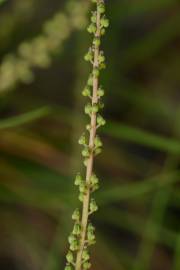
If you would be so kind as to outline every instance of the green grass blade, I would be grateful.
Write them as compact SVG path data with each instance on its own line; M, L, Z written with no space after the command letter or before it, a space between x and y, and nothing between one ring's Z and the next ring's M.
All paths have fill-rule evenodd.
M27 112L18 116L14 116L6 119L0 120L0 129L3 129L12 128L26 124L33 121L41 118L44 117L49 114L51 110L50 109L50 108L46 106L29 112Z

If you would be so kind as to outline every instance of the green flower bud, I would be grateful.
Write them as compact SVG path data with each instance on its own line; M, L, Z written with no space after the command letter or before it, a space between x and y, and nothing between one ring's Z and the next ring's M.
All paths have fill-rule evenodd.
M94 151L94 155L96 156L100 154L101 154L102 150L101 148L96 148Z
M88 79L87 84L89 86L93 86L93 78L92 74L91 74Z
M80 138L78 142L80 145L86 145L86 138L84 134L80 137Z
M94 46L99 47L101 43L101 41L99 37L95 37L93 41L93 45L96 45Z
M106 64L105 63L101 63L99 66L100 70L105 69L106 68Z
M105 11L105 7L104 3L100 3L100 5L99 3L97 9L100 14L103 14Z
M76 236L80 235L81 231L81 225L78 223L77 222L74 226L72 234L73 233L74 235L78 235Z
M98 68L94 68L93 71L93 76L97 77L95 78L99 77L100 73Z
M89 61L89 62L93 61L93 53L91 47L88 52L84 57L85 61Z
M75 251L78 250L79 246L79 244L78 240L73 240L75 241L72 241L70 245L70 249L71 251Z
M91 268L91 263L90 262L86 262L84 263L83 264L83 270L86 270Z
M82 193L84 193L88 190L87 189L86 183L82 183L79 187L79 191Z
M98 57L99 64L106 62L105 61L105 57L103 51L101 51Z
M90 180L91 185L93 185L93 186L99 183L99 180L95 174L92 174Z
M70 244L77 240L75 236L71 234L68 238L69 244Z
M87 231L94 232L95 231L95 227L90 223L88 225Z
M76 221L79 221L80 219L80 213L79 209L77 209L73 212L72 217L72 219Z
M82 95L86 97L90 97L91 96L91 92L89 87L87 85L87 88L86 86L82 92Z
M83 162L85 167L87 167L88 161L88 159L85 159L84 162Z
M90 148L86 147L82 150L82 156L85 157L89 157L90 154L89 149Z
M91 125L89 124L87 125L86 126L86 130L90 131L91 129Z
M98 105L96 104L95 103L92 107L92 111L93 113L97 113L99 109Z
M73 269L70 265L66 265L64 270L73 270Z
M97 184L93 186L92 189L93 192L99 189L99 185Z
M74 261L73 254L70 250L66 256L66 258L68 263L72 263Z
M91 199L90 204L90 212L92 212L92 213L97 211L98 209L98 207L95 200L93 199Z
M105 28L109 27L109 20L107 18L103 17L101 20L101 27L105 27Z
M85 107L85 113L89 115L92 113L92 106L89 102Z
M83 202L84 194L85 193L80 193L78 199L79 197L79 201L82 202Z
M100 115L98 115L97 118L97 124L100 126L104 126L106 123L105 119Z
M95 147L97 148L102 147L102 142L100 138L98 137L100 136L96 136L94 142Z
M83 250L82 256L83 260L87 261L88 260L90 259L90 256L88 251L87 250Z
M102 36L106 33L106 31L103 27L100 32Z
M77 186L81 184L83 180L81 175L80 174L79 172L76 176L75 181L75 185Z
M97 29L95 24L93 23L92 23L88 26L87 31L90 33L94 33L95 34L96 33L96 29Z
M102 109L104 108L104 103L103 102L99 102L99 108Z
M92 12L91 21L92 23L96 24L97 18L97 12Z
M99 88L97 92L98 96L100 97L104 96L104 90L101 88Z

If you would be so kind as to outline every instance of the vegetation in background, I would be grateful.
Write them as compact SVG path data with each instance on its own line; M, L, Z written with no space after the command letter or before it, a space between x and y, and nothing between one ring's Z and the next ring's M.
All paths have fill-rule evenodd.
M96 172L103 181L103 185L96 195L99 209L97 215L91 219L96 228L97 243L92 249L93 269L114 270L179 270L179 205L180 201L179 182L180 133L179 88L179 36L180 32L179 13L179 4L176 0L124 1L106 1L108 14L111 24L103 46L107 53L108 69L102 73L102 82L107 88L105 100L105 114L108 123L101 131L101 137L105 143L103 155L96 157ZM67 245L67 237L71 228L69 218L77 201L72 182L73 176L77 170L76 162L79 158L79 154L74 148L73 142L78 140L75 130L76 124L83 133L84 119L81 115L81 109L84 105L84 100L75 99L88 71L79 56L84 54L89 36L82 33L87 21L89 6L88 1L52 1L17 0L0 3L0 20L1 24L0 35L0 99L1 103L0 136L0 231L1 235L0 254L0 269L35 269L55 270L64 268ZM26 70L30 75L26 81ZM21 48L27 49L23 55Z

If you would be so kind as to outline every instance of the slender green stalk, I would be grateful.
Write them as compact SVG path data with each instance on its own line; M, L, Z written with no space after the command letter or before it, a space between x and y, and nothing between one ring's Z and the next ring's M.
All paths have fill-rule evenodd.
M78 173L75 180L75 184L79 187L80 194L79 195L79 199L82 203L82 211L76 209L72 217L75 222L73 231L69 237L69 241L70 247L67 256L67 262L65 270L85 270L91 268L90 257L88 247L95 243L95 229L89 220L91 214L98 210L98 207L95 200L91 196L92 193L99 188L99 180L93 171L94 159L101 151L102 145L101 139L97 135L97 129L105 124L105 121L98 111L104 106L100 100L104 93L104 91L99 83L100 70L105 68L105 59L103 51L100 49L101 37L105 32L105 28L109 26L109 22L104 15L105 11L105 7L104 0L92 0L92 2L96 4L96 10L92 12L91 23L87 29L89 33L93 34L93 43L88 52L85 56L85 60L90 62L92 65L92 71L88 79L87 84L82 94L90 99L90 103L85 106L85 112L90 118L90 123L85 127L89 133L88 140L85 134L82 135L79 140L79 144L83 146L82 155L84 159L84 164L86 168L85 177L83 177Z

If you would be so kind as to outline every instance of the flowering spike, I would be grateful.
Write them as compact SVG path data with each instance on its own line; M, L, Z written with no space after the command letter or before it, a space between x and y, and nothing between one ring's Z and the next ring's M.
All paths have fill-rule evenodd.
M85 87L82 92L82 96L90 98L90 102L85 105L85 113L90 117L90 121L86 126L86 132L88 131L89 140L85 133L79 138L79 144L83 146L82 155L84 164L86 168L86 176L82 177L79 173L76 175L75 182L79 189L79 199L82 204L82 212L77 209L73 212L72 218L74 222L73 230L68 239L70 246L69 251L66 257L67 262L65 270L87 270L91 268L89 250L89 246L95 243L95 228L89 221L89 216L98 210L98 207L95 200L91 197L91 193L99 188L99 181L97 177L93 172L94 157L102 151L102 141L96 133L98 128L105 125L106 122L102 116L97 113L105 106L100 99L104 96L104 89L100 86L99 81L101 70L106 67L104 53L100 48L102 35L104 35L109 24L109 20L105 16L105 0L91 0L96 6L96 10L92 12L90 21L90 24L86 30L93 35L92 44L84 58L84 59L92 64L92 70L89 76Z

